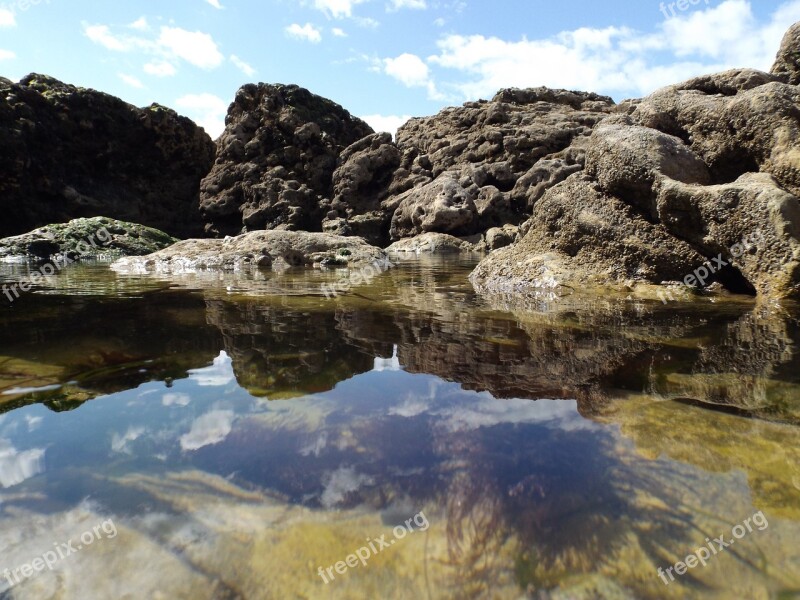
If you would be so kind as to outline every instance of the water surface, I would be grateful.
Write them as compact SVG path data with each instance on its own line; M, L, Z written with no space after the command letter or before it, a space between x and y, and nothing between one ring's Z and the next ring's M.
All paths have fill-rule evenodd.
M664 304L613 297L517 299L475 296L467 279L472 262L452 260L408 261L337 298L325 298L320 287L348 276L344 272L199 273L168 280L116 275L101 264L73 268L0 310L0 568L0 598L800 598L800 330L798 309L760 306L745 298ZM658 573L760 511L768 523L666 586ZM91 543L17 583L12 571L104 524ZM381 536L396 543L326 583L319 573ZM20 278L30 266L4 265L0 280ZM421 515L412 532L397 540L394 529Z

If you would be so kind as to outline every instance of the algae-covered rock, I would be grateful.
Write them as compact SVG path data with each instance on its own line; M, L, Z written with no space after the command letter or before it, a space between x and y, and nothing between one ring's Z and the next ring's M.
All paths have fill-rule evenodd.
M67 223L49 225L21 235L0 239L0 259L6 258L47 259L60 255L68 256L72 259L89 258L117 258L123 256L136 256L148 254L161 250L179 241L162 231L141 225L103 217L75 219Z

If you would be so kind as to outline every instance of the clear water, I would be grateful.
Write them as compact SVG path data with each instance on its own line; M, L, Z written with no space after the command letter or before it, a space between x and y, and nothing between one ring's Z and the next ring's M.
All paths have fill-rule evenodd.
M325 299L319 287L345 276L341 271L188 275L172 281L116 275L100 264L72 269L0 309L0 598L800 598L800 310L758 306L746 299L666 305L615 298L539 298L526 301L476 297L468 281L469 260L409 261L335 299ZM733 528L749 519L750 530L685 574L658 575L721 535L729 542ZM17 280L30 266L4 265L0 280ZM363 561L346 560L360 550L371 555Z

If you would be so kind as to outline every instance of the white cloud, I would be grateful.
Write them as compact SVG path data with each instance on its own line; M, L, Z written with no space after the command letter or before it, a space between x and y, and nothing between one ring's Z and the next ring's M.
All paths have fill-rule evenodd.
M206 2L215 8L219 9L223 9L223 6L221 5L219 0L206 0Z
M177 72L176 66L166 61L153 61L144 65L143 70L147 74L159 77L167 77L174 76Z
M167 393L163 395L162 402L163 406L167 407L174 406L184 407L188 406L191 402L191 398L188 394L180 393Z
M7 488L17 485L30 478L35 476L44 471L44 460L45 450L37 448L25 451L18 451L8 440L0 439L0 486Z
M332 28L331 33L336 37L348 37L348 35L345 31L340 28L336 27L338 28Z
M146 86L137 78L133 76L122 73L117 74L121 80L126 84L130 86L138 89L142 89Z
M185 451L192 451L197 450L206 446L217 444L225 440L232 430L232 426L234 419L234 412L226 410L215 410L199 417L193 422L190 432L184 435L180 439L181 448Z
M161 28L158 44L169 51L172 55L183 59L193 65L205 69L212 69L223 63L224 57L220 52L216 43L210 35L198 31L192 32L179 28L165 27Z
M12 27L16 26L15 16L14 12L6 8L0 8L0 28Z
M156 39L134 35L113 33L108 25L92 25L84 23L84 34L93 42L109 50L120 52L138 51L158 57L158 61L147 63L151 66L145 68L146 72L159 75L172 74L162 65L166 62L174 65L181 60L203 69L212 69L221 65L225 60L216 43L210 35L199 31L189 31L181 28L164 26L160 28L159 34ZM158 73L152 73L156 64L162 66Z
M112 34L109 27L105 25L84 25L84 33L91 41L104 47L110 50L123 52L131 49L131 45L122 38L117 37Z
M326 479L325 488L320 499L322 505L326 508L332 508L346 499L349 494L358 491L362 486L374 484L373 478L367 475L357 473L353 467L341 467L335 471L326 474L325 481Z
M149 25L147 19L143 16L138 19L132 23L127 27L139 31L149 31Z
M426 0L391 0L390 4L389 6L390 10L398 10L406 8L411 9L423 10L427 8Z
M308 41L312 43L318 43L322 41L321 30L320 30L309 23L306 23L303 27L296 23L289 26L285 29L286 33L291 37L295 39Z
M400 116L394 115L386 115L375 114L359 117L366 122L377 132L389 132L394 136L399 127L406 123L411 117L407 115Z
M195 381L202 387L219 387L227 385L236 380L232 365L232 360L225 351L221 351L218 357L214 359L211 366L195 369L189 371L189 379ZM206 112L217 118L222 111L223 125L220 134L224 126L224 116L227 110L228 104L220 98L208 93L194 95L188 95L178 99L175 104L181 108L202 113ZM202 120L197 120L203 125Z
M429 85L430 77L430 70L426 63L419 57L413 54L405 53L395 58L390 58L384 59L384 69L387 74L396 79L408 87L417 87Z
M0 50L0 61L5 60L11 60L15 58L16 58L16 54L12 51L1 49Z
M428 63L458 74L449 83L440 83L440 88L454 90L459 98L491 97L499 88L539 86L597 91L618 95L645 95L660 87L702 74L737 67L750 67L769 70L783 34L792 23L800 19L800 0L784 2L767 24L760 24L754 15L749 0L726 0L717 5L703 10L699 9L665 20L655 33L646 34L626 28L611 27L603 29L579 28L547 39L508 41L497 37L448 35L438 40L439 54L428 59ZM422 85L424 70L408 59L395 73L385 71L408 85Z
M129 427L125 434L114 433L112 437L111 446L113 452L130 454L129 444L140 438L145 432L145 427Z
M355 6L368 0L313 0L313 4L315 8L324 12L329 16L338 19L348 17L352 17L354 5Z
M235 66L247 76L252 78L256 75L257 71L250 65L235 55L231 55L230 60Z

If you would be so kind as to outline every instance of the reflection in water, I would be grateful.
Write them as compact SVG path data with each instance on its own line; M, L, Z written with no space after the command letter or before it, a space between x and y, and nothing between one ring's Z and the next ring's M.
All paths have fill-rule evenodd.
M12 598L190 597L195 598L679 598L788 597L800 589L800 392L797 351L799 312L770 310L737 301L691 305L630 302L616 298L533 301L475 297L466 279L470 264L434 262L404 265L333 301L318 293L328 274L220 275L176 282L185 289L118 277L98 268L80 272L95 296L28 295L0 320L0 473L0 569L17 567L111 516L120 534L12 588L0 578L0 593ZM764 510L770 528L745 538L709 564L665 587L656 570L672 564L758 510ZM333 564L422 511L432 527L408 537L326 586L316 568Z

